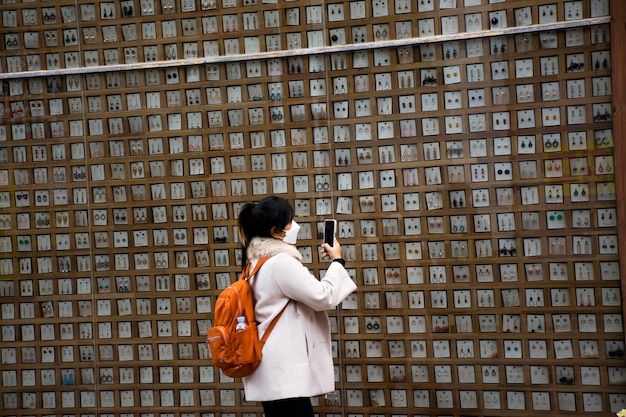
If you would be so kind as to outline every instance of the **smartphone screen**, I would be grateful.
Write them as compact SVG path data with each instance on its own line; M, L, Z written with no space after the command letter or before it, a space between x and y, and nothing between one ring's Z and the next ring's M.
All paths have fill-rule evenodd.
M335 235L336 225L336 220L325 220L324 223L324 243L328 243L330 246L334 246Z

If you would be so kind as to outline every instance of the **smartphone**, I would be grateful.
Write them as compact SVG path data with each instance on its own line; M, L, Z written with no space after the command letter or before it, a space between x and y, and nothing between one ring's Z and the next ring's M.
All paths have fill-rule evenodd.
M333 219L326 219L328 220L324 220L324 235L323 239L324 243L328 243L330 246L334 246L334 241L335 241L337 221Z

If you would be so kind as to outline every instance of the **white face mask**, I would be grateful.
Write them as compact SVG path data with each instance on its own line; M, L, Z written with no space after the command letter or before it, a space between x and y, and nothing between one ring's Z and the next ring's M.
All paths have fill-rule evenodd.
M294 245L296 244L297 240L298 233L301 227L301 226L297 224L294 220L292 220L291 227L290 229L285 231L285 237L283 238L283 242Z

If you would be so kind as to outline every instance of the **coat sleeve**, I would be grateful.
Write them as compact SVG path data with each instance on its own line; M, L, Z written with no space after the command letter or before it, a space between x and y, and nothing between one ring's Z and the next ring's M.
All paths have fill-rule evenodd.
M335 307L339 304L351 293L356 289L356 285L347 272L341 265L335 262L331 263L324 277L320 281L298 260L286 254L280 254L275 257L275 264L273 270L275 280L283 294L288 297L304 304L316 311L324 311Z

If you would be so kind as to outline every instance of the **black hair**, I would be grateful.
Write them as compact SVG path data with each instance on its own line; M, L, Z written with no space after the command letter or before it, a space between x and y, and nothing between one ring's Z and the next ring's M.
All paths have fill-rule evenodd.
M239 213L238 219L238 223L240 238L244 245L244 251L242 260L244 266L246 261L246 256L245 252L250 241L255 237L272 237L272 233L278 231L282 230L293 220L293 209L287 200L280 197L272 196L268 196L255 203L247 203L243 205Z

